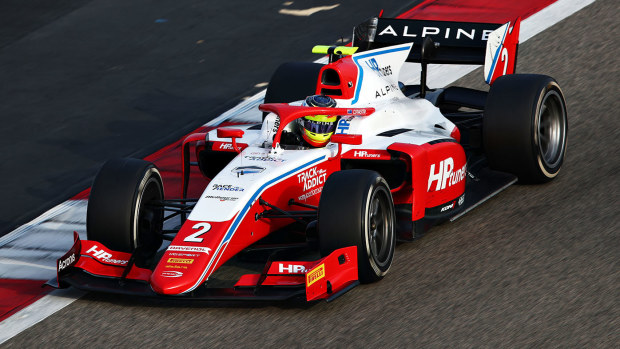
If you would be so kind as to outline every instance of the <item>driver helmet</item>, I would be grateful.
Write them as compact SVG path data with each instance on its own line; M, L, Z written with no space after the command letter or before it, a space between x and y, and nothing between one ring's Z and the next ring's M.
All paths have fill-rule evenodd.
M302 137L307 143L314 147L323 147L330 141L331 135L335 132L338 116L336 115L309 115L301 119L302 127ZM331 97L323 95L314 95L306 98L302 104L303 106L318 107L327 107L331 108L336 107L336 101Z

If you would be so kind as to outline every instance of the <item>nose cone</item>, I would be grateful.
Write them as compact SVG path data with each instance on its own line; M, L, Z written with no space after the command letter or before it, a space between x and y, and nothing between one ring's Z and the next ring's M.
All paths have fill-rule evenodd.
M151 286L156 293L167 295L177 295L191 290L198 286L206 276L206 269L211 259L213 253L199 252L193 252L186 246L178 246L170 246L177 250L167 251L151 276Z
M177 295L182 293L193 286L193 282L192 282L186 278L182 278L183 274L182 272L173 272L165 271L161 273L155 274L154 273L151 279L151 286L154 291L159 294L166 295Z
M230 222L207 223L187 220L166 251L151 276L150 283L152 288L156 293L166 295L176 295L188 292L196 288L212 273L216 266L212 262L226 232Z

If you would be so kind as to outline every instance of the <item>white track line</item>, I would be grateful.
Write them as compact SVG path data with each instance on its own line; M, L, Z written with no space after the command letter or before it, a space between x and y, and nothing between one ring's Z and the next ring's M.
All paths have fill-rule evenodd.
M85 230L87 200L71 200L56 206L30 222L18 228L0 239L0 278L42 280L55 278L55 271L56 259L63 255L73 244L72 232L77 231L81 238L86 238Z
M68 201L53 208L34 220L10 233L0 239L0 278L24 278L24 275L37 275L32 279L49 279L55 277L55 271L40 265L55 265L56 260L72 246L72 231L76 230L85 239L86 200ZM63 308L79 298L84 293L73 290L57 290L46 296L0 323L0 344ZM587 6L595 2L595 0L559 0L546 8L522 21L520 37L520 42L524 42L532 37ZM265 94L263 90L206 124L205 126L214 126L226 120L249 122L260 122L262 113L256 108L263 101ZM429 67L429 81L434 82L430 87L441 87L449 84L474 70L478 66L443 66L435 65ZM419 84L419 69L414 68L410 74L401 75L401 80L407 84ZM20 269L12 273L12 269ZM29 263L36 265L29 267Z
M83 296L85 293L81 291L73 289L66 289L64 290L55 290L49 294L13 315L11 317L0 323L0 344L1 344L23 331L31 327L41 321Z

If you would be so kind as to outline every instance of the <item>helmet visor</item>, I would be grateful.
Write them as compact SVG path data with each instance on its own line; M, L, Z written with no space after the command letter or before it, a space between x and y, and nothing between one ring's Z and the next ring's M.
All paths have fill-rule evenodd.
M304 127L306 130L316 134L325 134L334 133L336 126L336 121L316 121L312 120L304 119Z

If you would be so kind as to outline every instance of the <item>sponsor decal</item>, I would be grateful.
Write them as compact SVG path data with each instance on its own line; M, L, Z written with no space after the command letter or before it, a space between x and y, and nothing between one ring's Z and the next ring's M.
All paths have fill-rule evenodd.
M194 259L175 258L169 258L167 262L169 263L184 264L192 264L194 260Z
M72 254L63 260L59 260L58 263L57 270L60 271L73 264L76 260L76 258L75 253L72 253Z
M244 166L240 167L236 167L231 171L239 175L251 174L260 173L264 171L265 169L264 167L254 166Z
M429 191L434 181L436 184L435 191L439 191L456 184L460 182L465 178L466 172L466 165L454 172L454 161L452 157L447 158L439 162L437 172L435 172L436 164L431 164L427 190Z
M342 118L341 118L338 123L336 129L336 134L348 134L348 133L350 126L350 120L349 120Z
M327 174L325 169L319 169L316 167L306 170L301 173L297 174L298 182L299 184L303 184L303 191L306 191L320 185L324 184Z
M414 38L419 36L424 37L431 35L439 36L444 39L450 39L450 38L458 40L464 39L473 40L479 40L486 41L493 30L487 29L475 28L443 27L443 28L431 26L422 26L421 28L410 29L408 25L401 27L389 25L380 31L379 36L404 37L410 37Z
M210 254L208 253L210 253L212 249L207 247L187 246L174 245L170 245L167 250L168 251L192 252L193 252Z
M321 193L323 188L324 187L318 187L320 188L316 188L306 193L305 193L298 197L298 201L305 201L309 198Z
M307 287L311 286L312 284L321 279L325 277L325 266L326 265L322 264L317 267L306 274L306 281Z
M279 273L298 274L305 274L307 271L304 265L298 265L290 264L286 265L282 263L279 263Z
M259 161L278 162L283 162L287 160L283 159L279 159L267 156L253 156L247 155L249 156L244 156L244 158L250 160L255 161Z
M440 212L444 212L453 209L453 208L462 206L464 202L464 198L465 196L463 193L458 199L453 201L448 205L445 206L441 208Z
M181 277L183 274L183 272L177 271L163 271L161 274L162 277L166 277L173 278Z
M347 114L353 115L357 115L364 116L366 115L366 110L352 109L348 109L347 112ZM349 119L347 120L350 120L350 117L348 117Z
M221 143L219 147L220 150L233 150L234 148L232 144L233 143Z
M451 209L455 206L455 202L453 202L449 205L445 206L441 208L440 212L443 212Z
M217 199L220 201L235 201L239 199L239 198L234 197L216 196L205 196L205 198L213 199Z
M94 245L85 253L89 254L99 260L106 263L118 265L125 265L129 262L126 260L112 259L112 254L105 251L107 250L103 249L97 249L100 248L96 245Z
M189 253L184 253L170 252L169 254L170 256L187 257L198 257L201 255L197 254Z
M174 269L188 269L188 267L184 265L171 264L167 264L166 263L165 268Z
M379 98L387 95L397 90L399 90L399 87L398 86L394 84L392 84L385 86L385 87L375 91L375 98Z
M217 184L213 184L213 185L212 189L218 191L237 191L239 192L244 191L244 188L238 187L239 186L227 185Z
M381 157L381 154L375 153L373 153L363 150L359 151L354 151L354 157L361 158L377 158Z
M382 77L383 76L387 76L392 75L392 71L390 65L384 67L380 67L378 63L375 58L372 58L364 63L368 64L366 65L369 67L378 74L378 76Z
M273 134L277 133L278 129L280 125L280 117L278 116L276 116L273 127L272 128L272 132Z

